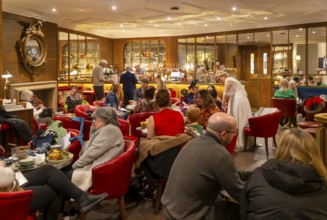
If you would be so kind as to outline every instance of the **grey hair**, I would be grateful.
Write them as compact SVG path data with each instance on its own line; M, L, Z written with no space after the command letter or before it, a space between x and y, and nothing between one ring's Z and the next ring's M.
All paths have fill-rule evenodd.
M132 69L132 67L130 66L126 66L125 70L127 71L131 71Z
M23 90L20 95L20 100L23 101L30 101L31 97L33 96L33 92L30 90Z
M115 109L110 107L100 107L95 110L92 115L93 117L97 117L101 119L106 125L110 124L114 125L118 127L119 126L118 117Z
M102 59L99 64L102 65L107 65L108 64L107 60L103 59Z

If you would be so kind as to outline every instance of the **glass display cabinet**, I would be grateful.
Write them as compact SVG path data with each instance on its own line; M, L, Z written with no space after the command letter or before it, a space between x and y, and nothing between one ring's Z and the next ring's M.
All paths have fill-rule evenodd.
M99 52L100 48L98 40L96 38L64 32L59 32L59 42L60 48L59 53L60 57L59 62L60 71L58 75L58 82L62 83L75 82L92 82L91 72L94 66L98 65L100 58Z

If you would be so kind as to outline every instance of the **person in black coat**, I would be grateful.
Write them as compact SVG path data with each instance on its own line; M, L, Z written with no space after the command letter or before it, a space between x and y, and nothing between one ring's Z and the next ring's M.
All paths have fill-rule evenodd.
M134 96L136 88L137 79L135 75L136 74L131 73L132 68L130 66L126 66L126 71L121 75L120 79L120 83L123 84L124 102L124 106L125 108L127 104L128 105L129 100L134 100Z
M318 147L315 143L314 138L307 132L298 128L291 128L282 132L279 138L276 159L269 160L259 168L256 169L248 180L244 188L240 202L241 212L241 218L244 220L268 220L285 219L289 220L296 219L327 219L327 171L321 159Z

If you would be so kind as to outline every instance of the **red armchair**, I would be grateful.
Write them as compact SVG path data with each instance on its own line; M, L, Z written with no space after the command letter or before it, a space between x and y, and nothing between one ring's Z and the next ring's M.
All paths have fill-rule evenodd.
M32 191L30 190L25 190L27 191L9 192L1 192L0 195L0 201L1 219L19 220L34 219L32 216L29 216L29 205L32 198Z
M281 117L285 117L289 119L288 125L289 127L293 125L295 127L297 127L296 118L296 106L296 101L295 99L277 98L273 97L271 98L272 102L272 106L280 110L282 113Z
M136 141L137 138L132 135L130 135L130 122L126 120L119 118L118 117L119 127L120 129L124 137L125 137L131 140Z
M92 105L96 107L103 107L104 105L104 101L102 100L95 100L97 101L93 101Z
M89 118L88 114L85 112L90 111L94 112L93 111L97 108L95 106L89 105L76 105L74 111L76 116L81 117L82 117L86 120L90 119Z
M173 97L171 97L170 100L171 100L171 104L178 105L176 106L180 105L181 102L179 98Z
M92 186L89 191L93 194L100 194L106 192L109 194L108 199L113 199L118 198L118 202L120 207L121 219L126 220L124 196L128 189L131 177L131 174L136 151L135 144L133 141L125 139L125 152L114 159L96 167L92 168ZM80 215L80 219L85 219L86 215Z
M260 137L265 138L265 146L266 150L267 158L269 157L268 146L268 139L269 137L273 137L273 139L275 147L277 147L275 136L277 132L279 124L279 121L281 117L282 113L281 111L277 111L272 113L256 117L253 117L248 119L249 123L249 127L244 127L243 131L245 136L244 141L245 139L244 147L246 151L247 147L247 136L254 136L254 145L256 145L256 137Z
M143 137L142 132L138 130L135 129L138 127L140 127L140 122L143 121L144 121L152 115L156 114L154 113L156 112L144 112L140 113L136 113L129 116L129 119L128 117L131 127L131 134L136 137L138 138Z
M72 161L72 165L79 157L79 154L82 147L80 141L76 139L75 141L74 139L66 150L69 152L71 152L74 156ZM66 128L67 132L70 132L72 138L75 137L79 136L79 131L74 129L68 128Z

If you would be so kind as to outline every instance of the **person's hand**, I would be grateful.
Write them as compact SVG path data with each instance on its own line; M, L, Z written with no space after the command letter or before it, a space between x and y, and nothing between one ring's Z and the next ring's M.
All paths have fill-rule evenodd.
M45 108L46 107L42 104L40 104L39 107L40 110L41 108L42 112Z

